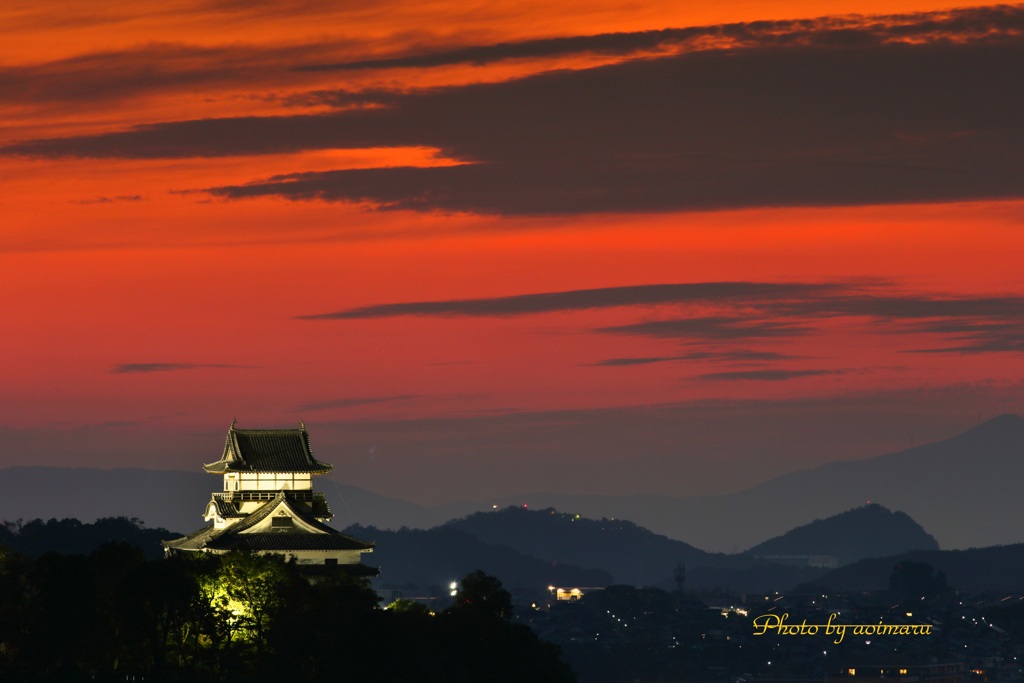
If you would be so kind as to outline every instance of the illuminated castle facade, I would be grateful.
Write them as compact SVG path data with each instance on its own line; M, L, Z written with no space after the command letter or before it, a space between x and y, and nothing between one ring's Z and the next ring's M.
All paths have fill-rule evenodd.
M362 554L372 552L373 544L361 541L341 533L325 524L333 517L324 495L313 490L312 476L329 472L333 466L314 459L305 425L300 421L300 429L239 430L233 422L228 431L223 453L218 461L203 466L208 473L223 476L223 491L213 493L203 516L209 525L183 538L164 542L167 554L198 552L225 553L234 550L279 554L302 565L337 565L349 573L360 576L375 576L379 570L361 563Z

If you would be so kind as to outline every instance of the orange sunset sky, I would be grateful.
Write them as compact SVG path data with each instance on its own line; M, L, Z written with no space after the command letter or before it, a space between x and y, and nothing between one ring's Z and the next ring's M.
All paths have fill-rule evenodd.
M338 479L376 492L426 503L537 491L689 494L733 491L779 474L837 459L866 457L949 436L997 414L1024 409L1024 6L883 2L372 2L194 0L95 2L7 0L0 5L0 402L1 466L36 465L194 470L216 459L232 418L246 428L308 424L318 457L335 464Z

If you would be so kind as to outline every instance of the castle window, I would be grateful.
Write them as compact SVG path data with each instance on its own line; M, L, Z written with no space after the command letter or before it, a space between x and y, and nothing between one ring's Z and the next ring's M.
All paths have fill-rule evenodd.
M273 517L271 521L271 527L274 529L283 529L292 528L294 525L293 519L288 516L283 516L279 517Z

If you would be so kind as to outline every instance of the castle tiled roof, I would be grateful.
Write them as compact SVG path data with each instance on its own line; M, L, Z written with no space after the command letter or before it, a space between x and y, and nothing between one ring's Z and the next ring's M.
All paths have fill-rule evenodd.
M216 507L217 513L221 518L232 518L245 516L234 502L228 500L224 500L221 495L213 494L211 501Z
M164 542L165 546L172 549L189 551L206 550L251 550L255 551L324 550L372 550L374 545L343 534L319 521L304 505L290 501L283 491L239 522L222 529L216 529L213 524L185 537ZM296 527L286 528L264 533L244 533L284 506L296 518L316 530L312 532Z
M317 461L312 455L308 433L303 425L298 429L276 429L240 430L232 423L227 435L223 454L219 460L203 466L207 472L218 474L235 471L242 472L299 472L316 474L325 473L332 469L331 465Z
M278 533L225 534L207 541L206 547L215 550L283 551L324 550L363 550L373 546L339 532L334 534Z

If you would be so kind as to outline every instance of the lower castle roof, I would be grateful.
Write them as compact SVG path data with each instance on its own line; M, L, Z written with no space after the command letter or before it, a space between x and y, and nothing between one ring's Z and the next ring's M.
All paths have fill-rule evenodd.
M368 551L373 549L374 544L362 541L341 533L317 520L308 508L300 504L293 504L283 492L238 522L225 528L218 529L211 525L181 538L163 542L165 547L176 550L189 551L212 550L292 551L311 550L330 551L347 550ZM281 506L286 507L291 514L313 529L309 531L296 526L263 533L242 533L247 529L251 528Z

